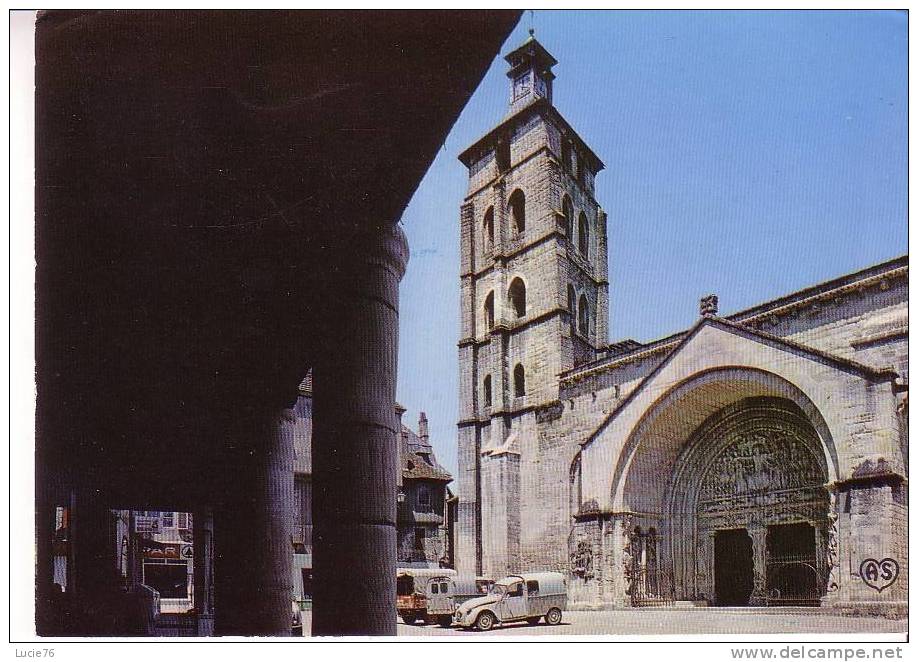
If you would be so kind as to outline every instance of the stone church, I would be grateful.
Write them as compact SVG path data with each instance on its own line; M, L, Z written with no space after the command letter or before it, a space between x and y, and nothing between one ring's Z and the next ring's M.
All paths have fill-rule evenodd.
M606 215L596 201L595 178L604 164L555 108L552 99L554 57L533 37L508 55L511 105L503 121L460 155L469 172L468 194L461 208L461 297L459 462L456 561L460 573L495 575L546 568L567 573L572 602L599 607L661 605L819 605L845 610L888 613L905 611L908 570L907 528L907 257L891 260L725 317L720 315L714 295L701 300L698 321L687 330L646 344L631 340L609 343Z

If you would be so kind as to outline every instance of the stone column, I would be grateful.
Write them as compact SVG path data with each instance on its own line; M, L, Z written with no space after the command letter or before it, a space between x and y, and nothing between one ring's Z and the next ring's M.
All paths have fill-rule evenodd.
M334 302L330 303L329 334L314 367L313 459L314 579L312 635L396 635L395 585L396 555L396 477L398 469L395 404L398 338L398 286L408 259L407 242L400 228L395 227L362 245L353 264L342 265L341 282L334 282Z
M72 576L68 577L68 600L75 611L75 622L71 624L73 633L79 635L118 635L124 633L125 623L124 604L119 590L113 531L113 516L96 490L85 488L74 491L70 525L72 563Z
M196 510L193 514L194 582L194 605L197 616L197 635L202 636L212 636L214 632L213 589L213 514L210 508L203 507Z
M758 526L754 525L748 529L748 533L752 540L753 570L753 588L749 603L750 606L763 606L767 604L766 580L766 542L767 528L764 526Z
M36 602L36 629L38 634L46 636L57 634L63 624L58 622L62 597L55 589L53 585L54 559L53 546L54 542L55 508L40 490L36 503L36 574L35 578Z
M293 517L293 429L294 413L290 407L269 411L257 411L241 417L232 433L236 438L229 464L225 501L214 514L214 631L222 635L291 636L292 558L291 530Z

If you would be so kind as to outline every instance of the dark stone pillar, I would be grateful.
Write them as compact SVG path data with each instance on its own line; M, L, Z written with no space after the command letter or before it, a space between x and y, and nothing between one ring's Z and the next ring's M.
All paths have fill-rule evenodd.
M312 635L394 635L396 631L395 585L396 553L396 488L398 465L395 402L398 320L398 285L408 261L407 242L397 226L363 247L355 264L329 295L335 297L333 328L314 367L313 456L314 581Z
M36 599L36 630L39 635L54 635L60 632L62 625L60 617L63 596L58 593L53 585L53 542L55 518L55 508L43 494L39 494L36 504L36 575L35 579Z
M230 451L225 499L214 515L214 589L214 632L221 635L291 636L292 566L291 530L293 515L293 409L281 409L274 412L243 418L234 433L237 439Z
M211 509L202 507L194 511L192 515L193 519L194 579L194 605L197 616L197 635L202 636L213 636L214 617L213 608L213 515Z
M86 488L75 491L71 503L71 542L72 576L68 578L68 601L74 611L73 633L80 635L121 635L131 633L131 624L124 609L125 601L120 586L115 557L114 516L96 490Z

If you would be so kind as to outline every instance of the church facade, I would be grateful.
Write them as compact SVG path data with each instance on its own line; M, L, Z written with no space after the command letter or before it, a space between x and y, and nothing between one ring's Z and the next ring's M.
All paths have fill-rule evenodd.
M511 96L508 116L459 157L469 170L469 190L461 210L461 297L459 463L455 564L461 573L495 576L521 571L558 570L567 573L573 602L596 607L635 607L665 604L718 605L820 605L867 612L904 612L908 573L907 524L907 257L889 261L723 318L713 296L701 300L697 323L683 332L649 343L609 342L606 215L596 201L595 177L604 164L552 105L553 58L534 37L508 55Z

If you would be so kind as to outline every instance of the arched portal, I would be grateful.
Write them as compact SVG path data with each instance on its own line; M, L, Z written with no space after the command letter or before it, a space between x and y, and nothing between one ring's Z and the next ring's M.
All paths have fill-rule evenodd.
M771 373L742 367L726 367L697 374L665 392L648 409L627 438L612 478L614 511L620 513L626 593L633 604L646 604L658 600L703 600L713 605L816 604L825 592L833 562L829 551L835 543L834 508L829 488L837 477L837 457L828 427L812 401L794 385ZM659 532L649 552L642 552L641 558L655 558L655 567L644 568L636 561L632 543L639 525L644 532L653 527ZM646 580L655 572L658 577L652 582Z
M786 399L766 397L744 399L714 414L695 431L676 465L666 504L664 526L669 530L665 549L672 561L674 589L679 593L723 605L817 604L821 594L819 571L821 548L817 536L828 516L827 467L816 431L796 405Z

